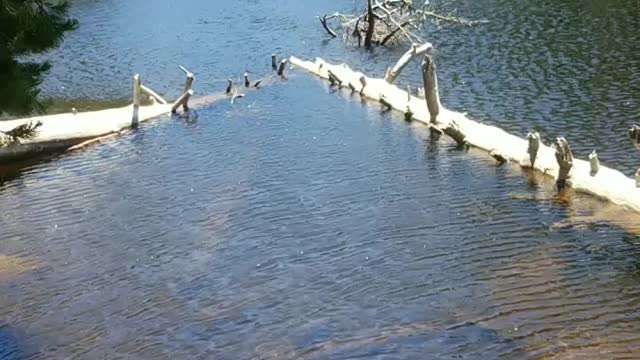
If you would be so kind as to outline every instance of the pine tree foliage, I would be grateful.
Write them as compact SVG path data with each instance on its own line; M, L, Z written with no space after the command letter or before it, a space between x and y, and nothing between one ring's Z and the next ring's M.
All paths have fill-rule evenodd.
M47 62L20 61L26 57L47 51L59 45L63 38L65 32L77 29L78 21L67 17L69 2L65 0L0 0L0 113L7 113L19 115L26 114L36 111L42 112L43 108L37 100L40 90L38 88L51 65Z

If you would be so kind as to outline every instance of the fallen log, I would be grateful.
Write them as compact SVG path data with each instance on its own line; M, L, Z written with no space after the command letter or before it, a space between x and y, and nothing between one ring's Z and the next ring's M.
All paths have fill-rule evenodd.
M505 161L538 171L557 180L561 167L556 159L556 148L543 144L534 134L526 140L496 127L480 123L470 119L464 114L452 111L440 106L433 122L432 118L434 114L430 113L425 100L411 95L383 79L366 77L359 72L354 71L345 64L330 64L318 58L313 62L301 60L291 56L291 64L327 80L330 71L344 82L356 84L359 82L364 85L360 92L363 96L379 103L381 98L392 107L404 113L407 108L411 109L413 120L419 121L435 129L449 129L446 133L457 137L464 136L463 143L501 156ZM640 190L636 186L636 180L628 177L619 171L603 166L600 162L597 174L591 176L591 165L589 161L571 158L571 167L567 172L566 185L580 192L588 193L640 213ZM565 153L562 160L569 160Z
M135 105L132 104L124 107L97 111L59 114L34 117L0 122L0 130L7 131L26 123L41 123L36 136L29 139L22 139L17 143L0 146L0 163L12 161L34 155L65 150L70 147L91 139L115 133L132 126L132 115ZM168 114L171 109L171 105L157 103L149 106L139 106L137 116L140 123L161 115Z
M0 122L0 163L13 161L35 155L72 149L94 142L104 137L119 133L125 129L137 127L140 123L174 111L181 105L188 110L187 101L194 90L190 90L196 76L182 68L187 74L186 88L190 89L174 104L169 104L155 92L141 83L140 74L133 75L133 100L131 105L119 108L77 113L74 107L71 113L41 116ZM146 106L141 105L143 91L158 101ZM13 136L19 130L30 125L32 130L21 135ZM31 124L37 124L36 128Z

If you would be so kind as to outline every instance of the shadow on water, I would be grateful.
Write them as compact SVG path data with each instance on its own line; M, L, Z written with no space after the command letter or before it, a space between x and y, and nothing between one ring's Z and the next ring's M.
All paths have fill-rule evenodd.
M4 325L0 322L0 359L13 360L18 360L27 359L26 355L22 349L19 339L19 334L15 331Z

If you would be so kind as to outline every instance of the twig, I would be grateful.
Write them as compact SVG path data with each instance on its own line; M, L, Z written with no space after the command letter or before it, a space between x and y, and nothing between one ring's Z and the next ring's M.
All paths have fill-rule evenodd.
M333 38L337 37L336 33L328 26L327 21L327 16L326 14L322 17L319 15L316 16L320 21L323 27L329 35L333 37Z

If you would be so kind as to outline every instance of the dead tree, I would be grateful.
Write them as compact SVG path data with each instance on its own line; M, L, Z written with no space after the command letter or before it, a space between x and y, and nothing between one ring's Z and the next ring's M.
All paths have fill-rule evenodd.
M370 49L375 45L387 46L392 45L410 45L414 43L422 44L426 42L417 34L429 19L439 22L446 22L470 26L479 24L485 21L470 21L459 17L440 15L426 2L421 6L415 6L411 0L367 0L366 8L359 13L353 14L347 14L335 13L331 15L317 15L324 30L333 38L338 37L340 31L345 40L353 40L359 48L364 43L365 48ZM332 20L336 21L333 26L328 22Z

